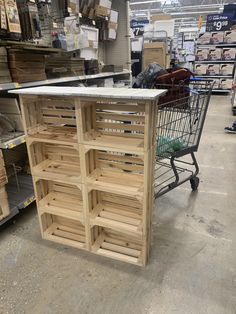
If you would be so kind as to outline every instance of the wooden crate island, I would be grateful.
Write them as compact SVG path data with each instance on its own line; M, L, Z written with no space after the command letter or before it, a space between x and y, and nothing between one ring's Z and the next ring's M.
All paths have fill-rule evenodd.
M156 137L157 104L159 96L164 94L165 90L147 90L103 88L51 87L40 87L13 91L20 94L25 131L27 136L26 140L34 185L42 238L89 251L101 255L126 262L139 265L146 265L149 256L151 237L151 220L153 204L153 191Z

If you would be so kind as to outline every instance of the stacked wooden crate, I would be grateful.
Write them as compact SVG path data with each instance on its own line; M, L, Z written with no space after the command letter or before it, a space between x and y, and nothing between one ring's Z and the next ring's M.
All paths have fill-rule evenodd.
M0 150L0 221L6 217L10 214L10 209L8 201L8 198L5 186L7 184L8 180L6 173L5 165L3 157L2 150Z
M153 202L153 183L156 135L155 129L157 114L157 105L158 97L165 91L155 90L147 90L98 88L51 87L39 87L15 92L23 95L21 101L27 139L26 139L36 195L37 204L41 230L43 238L86 250L101 255L138 265L145 265L148 259L150 247L151 221Z
M68 76L73 76L84 75L85 73L84 69L85 71L84 59L82 58L67 56L62 56L58 55L60 56L50 56L46 61L46 69L47 77L50 78L54 78Z
M41 53L34 51L35 52L26 51L18 49L8 49L9 66L13 82L14 81L20 83L45 80L47 79L45 71L45 55Z
M12 82L11 76L10 73L8 66L8 62L7 51L5 47L0 47L0 83L7 83Z

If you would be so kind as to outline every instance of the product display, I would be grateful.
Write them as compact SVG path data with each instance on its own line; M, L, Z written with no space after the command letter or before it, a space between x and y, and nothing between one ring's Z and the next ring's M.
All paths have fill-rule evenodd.
M220 65L218 64L209 64L207 65L206 74L209 75L219 75L220 73Z
M235 60L236 54L236 48L223 48L223 60Z
M228 76L232 76L234 68L234 64L224 64L220 65L220 74L223 75Z
M195 74L198 75L206 75L207 71L207 65L205 64L196 64L195 67Z
M226 89L231 90L232 88L233 80L231 79L220 79L219 85L221 89Z
M197 49L196 55L196 59L197 61L201 61L208 60L209 53L209 49L207 48L203 48L201 49Z
M236 46L233 42L234 31L219 31L217 32L209 32L201 34L199 36L196 47L196 60L194 66L194 73L196 77L200 77L205 76L204 79L210 79L213 75L214 79L214 84L213 91L221 93L227 92L231 89L235 74L235 66ZM211 34L211 39L210 43L203 44L204 38L209 38L209 34ZM209 45L209 48L205 47L205 46Z
M236 30L232 31L225 32L225 42L228 43L236 43Z
M156 129L151 127L157 123L157 105L159 96L164 94L165 90L136 90L132 89L57 87L41 87L14 91L22 95L21 102L24 115L26 138L35 188L42 238L129 263L142 266L146 265L149 256L151 241L151 226L154 195L154 177ZM126 123L121 122L124 115Z
M222 58L222 49L220 48L215 48L213 49L209 49L209 60L215 61L223 59Z
M210 43L212 44L216 44L223 43L225 38L224 37L224 32L213 32L211 35Z

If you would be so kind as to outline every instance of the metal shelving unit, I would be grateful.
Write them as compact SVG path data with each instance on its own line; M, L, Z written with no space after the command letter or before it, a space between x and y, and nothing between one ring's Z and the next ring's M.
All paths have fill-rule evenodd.
M232 76L218 75L198 75L195 77L200 78L213 78L211 79L218 78L232 78Z
M11 149L23 143L25 143L25 135L21 132L15 132L13 136L14 136L13 138L4 140L4 138L1 138L2 141L0 143L0 149Z
M222 43L218 44L196 44L196 48L234 48L236 47L236 43ZM200 61L196 60L194 61L194 65L199 64L236 64L236 60L204 60ZM210 79L234 79L235 73L235 66L232 75L196 75L196 78L205 79L203 78ZM214 91L212 92L221 93L229 93L231 89L226 89L216 88L212 90Z
M10 194L9 201L9 202L11 214L4 219L0 221L0 226L2 225L11 219L17 214L18 214L20 210L25 208L31 204L35 199L33 187L33 184L31 175L23 173L20 173L17 175L17 179L13 176L9 178L9 181L7 185L6 184L6 189L9 196Z
M195 63L202 64L215 63L215 64L219 63L222 64L227 63L225 64L230 63L235 63L235 60L205 60L203 61L194 61Z
M0 92L15 89L26 88L42 86L47 85L61 84L79 81L83 81L92 80L111 77L117 76L130 75L131 71L125 70L121 72L106 72L97 74L80 76L65 77L56 79L50 79L42 81L38 81L26 83L10 83L0 84Z

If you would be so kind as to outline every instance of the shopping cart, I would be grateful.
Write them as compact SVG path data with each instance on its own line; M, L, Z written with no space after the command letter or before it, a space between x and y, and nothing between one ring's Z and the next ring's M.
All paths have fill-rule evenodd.
M197 176L199 172L199 167L194 153L197 152L199 145L213 87L213 83L209 81L193 81L187 86L182 84L174 85L164 85L156 86L156 88L167 89L168 91L166 95L160 99L158 110L156 159L155 176L155 197L157 198L184 183L190 181L191 187L193 191L198 189L199 183L199 179Z

